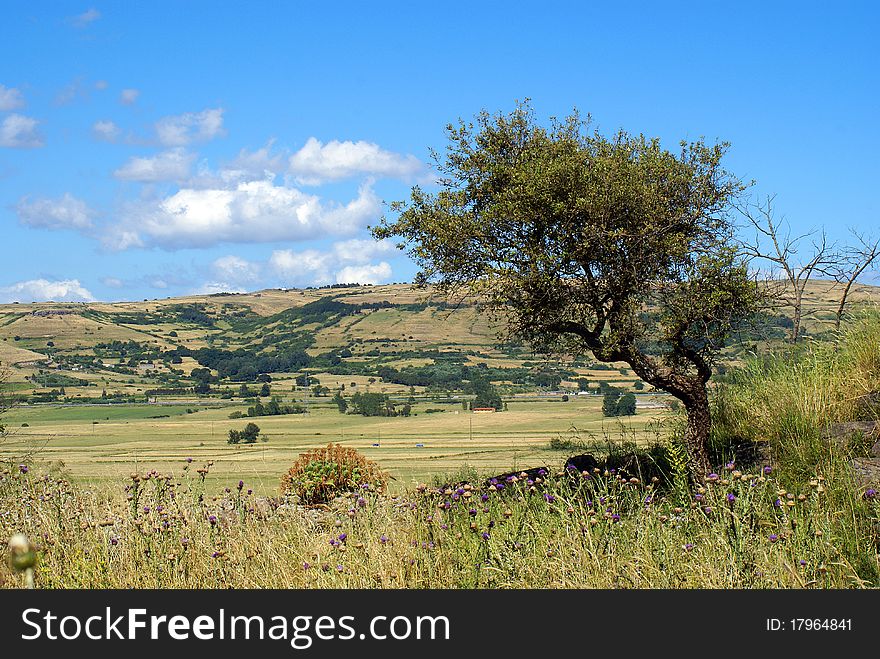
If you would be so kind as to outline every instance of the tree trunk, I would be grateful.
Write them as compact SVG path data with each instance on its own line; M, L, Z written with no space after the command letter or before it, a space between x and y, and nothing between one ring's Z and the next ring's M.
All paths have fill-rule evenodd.
M711 416L707 392L703 390L683 401L687 414L687 423L684 435L684 441L687 449L689 468L694 479L699 482L713 470L708 455L708 442L711 425Z

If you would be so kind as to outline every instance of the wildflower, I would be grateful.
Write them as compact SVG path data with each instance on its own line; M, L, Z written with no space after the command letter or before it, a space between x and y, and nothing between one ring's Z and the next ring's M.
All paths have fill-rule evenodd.
M150 507L148 506L144 506L143 508L143 512L146 514L148 514L150 511Z
M249 495L249 496L253 494L253 490L252 489L248 489L247 491L247 495Z
M308 562L304 562L303 565L303 569L304 571L308 571L311 567L311 566Z
M734 462L730 461L732 462L728 462L725 466L725 469L729 471L733 471L734 467Z
M229 494L231 492L230 488L226 487L225 489L224 487L225 493Z
M388 542L388 539L386 535L382 534L379 539L379 542L384 545L385 544Z
M684 545L684 549L688 552L692 551L695 545L692 543L688 543Z
M773 502L774 507L779 508L782 506L782 503L780 499L778 498Z
M109 541L112 546L116 546L118 543L118 537L116 536L112 536Z
M479 512L475 509L472 508L468 511L470 516L476 516L478 513Z
M181 545L185 548L185 547L189 546L190 542L191 542L190 539L186 538L182 538L180 541Z
M357 499L357 503L358 507L365 507L367 502L366 501L362 496Z
M771 534L769 537L770 542L773 543L777 542L779 538L780 537L776 534Z
M545 494L544 496L545 500L549 503L554 503L555 501L555 497L551 494Z
M726 498L729 503L731 503L735 502L736 498L736 497L733 493L729 493Z
M695 498L696 501L702 501L704 497L702 494L696 494L694 498Z
M217 518L215 515L211 515L207 518L211 526L215 526L217 523Z
M615 513L611 517L612 522L616 523L620 521L620 515Z
M764 475L770 475L772 471L772 468L768 465L766 466L764 466L762 471Z
M799 560L799 565L802 567L806 566L807 564L806 560L802 559Z
M491 535L487 532L483 532L481 535L481 536L483 540L489 540L490 536Z
M483 494L481 497L481 501L485 503L486 502L488 501L489 497L487 494Z
M19 470L21 474L27 474L29 470L29 466L22 464L19 465Z
M868 488L863 495L863 498L867 500L871 500L875 498L877 494L876 490L872 488Z
M718 475L714 473L710 473L706 478L707 481L709 481L713 482L718 480L719 476Z
M187 457L186 460L187 464L191 464L193 462L193 458L191 457Z
M345 542L347 538L347 533L342 532L338 537L338 540L341 542Z
M448 524L444 523L440 525L441 530L448 530L449 527Z
M336 566L336 570L339 572L343 572L344 570L343 564L342 566L341 564Z

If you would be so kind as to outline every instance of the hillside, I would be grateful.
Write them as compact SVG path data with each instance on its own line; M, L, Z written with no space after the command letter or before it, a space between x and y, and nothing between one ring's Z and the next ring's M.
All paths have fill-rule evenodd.
M457 389L469 376L463 368L481 367L486 378L507 388L509 392L542 389L576 388L579 378L629 387L637 380L624 364L608 366L588 359L549 362L520 345L498 345L497 327L471 303L440 300L405 284L375 286L352 286L299 290L267 290L246 294L222 294L136 302L76 304L0 304L0 362L11 368L10 383L15 390L47 395L62 386L67 400L105 395L143 396L148 389L183 390L197 382L190 377L194 368L210 367L217 381L254 382L260 374L312 374L314 383L333 388L362 376L392 385ZM832 328L837 292L828 282L816 282L807 293L805 324L807 335L818 335ZM764 344L784 338L786 319L777 316L759 330L734 342L731 359L751 342ZM880 288L860 285L852 296L853 304L880 299Z

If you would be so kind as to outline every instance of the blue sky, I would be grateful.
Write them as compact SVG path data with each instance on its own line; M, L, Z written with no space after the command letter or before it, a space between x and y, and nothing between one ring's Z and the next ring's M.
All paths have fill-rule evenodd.
M405 198L411 185L430 181L429 148L443 148L445 124L481 111L510 111L518 99L530 97L539 117L565 116L574 107L591 114L602 131L626 130L660 137L668 146L699 137L732 142L727 167L743 179L755 179L755 195L776 195L776 208L798 231L825 227L833 239L846 240L848 226L877 234L880 227L877 198L880 102L879 11L873 3L570 2L318 3L290 2L5 2L0 29L0 211L4 264L0 274L0 301L137 299L355 281L379 283L410 280L415 270L402 254L371 241L366 227L383 215L383 202Z

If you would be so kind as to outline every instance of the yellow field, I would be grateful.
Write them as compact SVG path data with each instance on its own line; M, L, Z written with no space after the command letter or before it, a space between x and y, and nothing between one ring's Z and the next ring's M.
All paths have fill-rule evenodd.
M195 403L189 408L200 410L188 415L185 405L22 407L10 411L4 419L14 434L2 447L4 455L18 455L35 448L40 461L60 466L77 481L105 484L123 481L131 471L147 469L179 471L188 456L200 463L215 459L212 478L224 484L243 478L266 494L274 493L281 475L303 450L334 441L355 447L389 471L400 487L458 470L467 465L485 473L545 465L559 467L565 456L549 449L549 439L576 426L584 440L592 432L599 441L605 436L647 441L656 437L648 427L663 414L652 409L622 420L602 418L600 397L580 396L567 402L511 399L508 412L475 414L462 410L461 405L422 401L414 406L415 417L368 418L357 415L341 415L326 398L308 400L309 414L229 420L229 413L245 406L228 406L208 409ZM226 444L229 429L242 429L249 420L257 423L269 441L247 446ZM426 414L427 408L441 408L446 411Z

